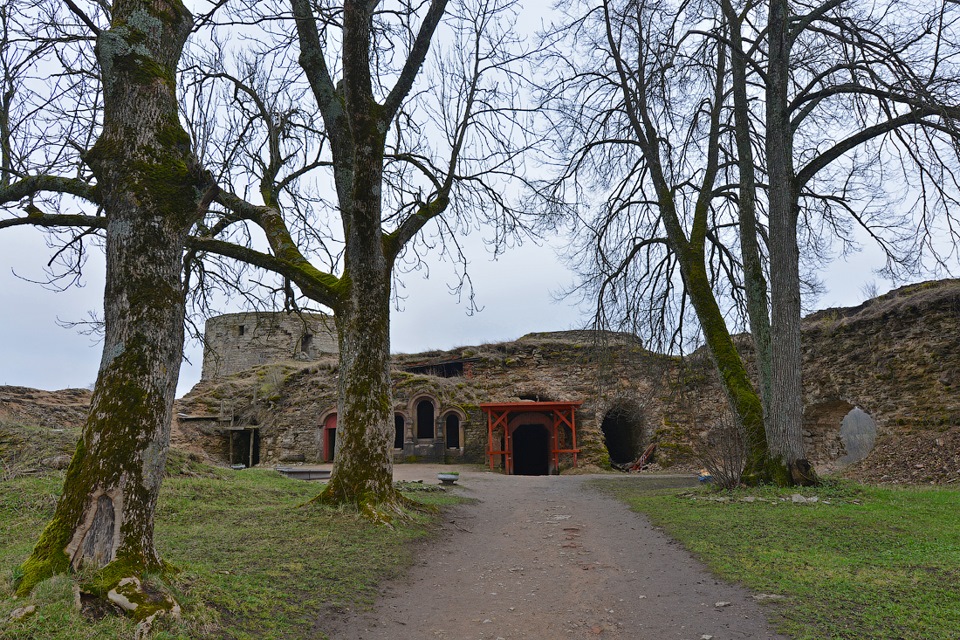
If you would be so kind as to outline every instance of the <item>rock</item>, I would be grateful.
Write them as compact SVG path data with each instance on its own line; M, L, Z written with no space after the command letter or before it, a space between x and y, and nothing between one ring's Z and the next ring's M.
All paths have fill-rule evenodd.
M175 618L179 618L181 611L179 604L170 596L152 589L145 589L138 577L128 577L120 580L116 586L108 592L107 599L115 604L134 618L139 618L143 622L150 622L146 627L148 631L154 617L160 613L167 613ZM141 612L137 612L141 605L145 605Z
M22 620L32 615L36 612L36 607L33 605L27 605L27 606L18 608L11 612L10 617L10 621L17 621Z
M69 466L72 458L68 455L60 455L56 456L45 458L40 461L40 465L48 468L60 470L65 469Z
M752 596L754 600L761 602L765 601L769 601L784 600L786 597L782 595L775 594L759 593Z
M718 608L722 608L726 607L731 606L732 602L721 601L715 603L715 607Z
M791 497L791 501L796 504L800 504L808 502L807 501L807 499L803 496L799 494L793 494Z

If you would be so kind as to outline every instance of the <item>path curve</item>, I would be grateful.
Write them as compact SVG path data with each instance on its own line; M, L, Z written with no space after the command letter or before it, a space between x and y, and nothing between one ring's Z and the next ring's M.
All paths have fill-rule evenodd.
M319 621L318 626L334 640L538 640L571 639L676 640L787 639L771 631L761 607L747 590L717 580L684 549L618 501L585 485L590 476L513 476L462 470L458 493L478 501L449 510L441 538L422 548L416 564L405 577L384 585L373 610L333 621ZM429 470L398 467L398 475L430 479Z

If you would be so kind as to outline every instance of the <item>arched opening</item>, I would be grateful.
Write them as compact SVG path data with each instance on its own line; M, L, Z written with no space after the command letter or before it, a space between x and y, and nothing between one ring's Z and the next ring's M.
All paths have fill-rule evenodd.
M435 425L435 410L432 401L428 399L422 399L417 403L416 410L416 431L418 439L434 439Z
M619 403L610 408L603 420L601 426L606 446L612 463L617 464L625 464L635 461L642 452L643 444L643 423L641 410L634 403Z
M334 461L336 446L336 437L337 417L337 413L332 413L324 419L323 436L323 461L330 462Z
M543 424L522 424L513 431L512 438L513 460L513 475L548 475L550 470L549 464L550 458L550 438L548 429Z
M395 434L393 447L396 449L402 449L404 444L404 418L402 414L396 412L395 417Z
M446 417L445 424L445 436L447 448L454 449L459 449L461 445L460 440L460 418L456 413L451 413Z
M300 349L301 353L307 356L311 355L313 336L310 334L304 334L301 338L301 342Z

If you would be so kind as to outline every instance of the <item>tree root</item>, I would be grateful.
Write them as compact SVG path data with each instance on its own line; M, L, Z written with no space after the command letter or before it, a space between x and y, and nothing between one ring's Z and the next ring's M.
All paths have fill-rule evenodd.
M348 496L341 492L335 492L329 484L322 492L303 505L315 504L336 507L344 507L355 509L358 514L376 524L392 527L395 520L407 521L413 518L411 512L435 512L436 508L430 505L422 504L403 495L395 488L389 489L386 496L376 496L371 493L362 494L358 496Z

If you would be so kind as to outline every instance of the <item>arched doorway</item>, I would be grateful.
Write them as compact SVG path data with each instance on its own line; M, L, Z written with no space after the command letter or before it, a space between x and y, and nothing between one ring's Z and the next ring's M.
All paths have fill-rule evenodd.
M644 445L643 441L643 418L641 409L632 402L618 402L608 410L601 423L601 428L611 462L615 464L625 464L634 462L642 451Z
M560 472L563 456L576 467L579 450L577 446L576 411L581 402L548 402L523 401L507 403L483 403L479 406L487 415L487 457L491 470L499 463L510 474L551 474ZM546 463L541 459L541 452L546 454Z
M430 399L426 398L419 401L416 406L416 434L418 439L433 439L435 436L435 408L433 403Z
M544 424L521 424L512 432L513 456L513 474L518 475L548 475L550 471L550 432Z
M334 459L336 447L336 438L337 416L335 412L325 418L323 430L323 460L331 463Z
M446 447L449 449L459 449L461 445L460 442L460 417L455 413L451 413L446 416L445 423L445 435Z

